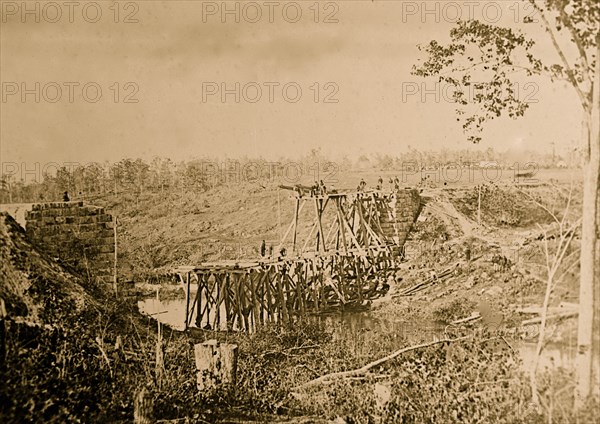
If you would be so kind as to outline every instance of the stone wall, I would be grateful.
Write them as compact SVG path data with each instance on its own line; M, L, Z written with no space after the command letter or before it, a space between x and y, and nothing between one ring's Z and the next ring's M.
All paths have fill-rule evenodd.
M384 209L380 211L380 223L384 236L389 242L393 241L399 248L403 246L413 225L419 214L421 206L421 200L417 189L401 189L392 194Z
M29 238L48 254L59 259L66 264L83 271L89 270L91 274L106 282L112 282L115 242L112 216L105 213L104 208L83 204L83 202L60 202L57 203L33 204L31 211L26 212L26 231Z

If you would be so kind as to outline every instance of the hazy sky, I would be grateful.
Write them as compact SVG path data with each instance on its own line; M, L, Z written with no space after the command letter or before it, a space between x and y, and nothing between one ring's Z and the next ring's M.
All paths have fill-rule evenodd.
M117 160L123 157L167 156L178 159L206 156L261 156L272 159L303 154L315 147L335 156L377 152L395 154L411 146L424 149L469 147L454 114L454 105L433 95L407 95L407 87L433 89L435 83L409 75L412 66L422 55L416 47L433 39L446 40L456 13L493 20L499 10L501 24L514 26L515 15L528 13L519 1L474 2L471 11L459 1L460 9L445 6L445 2L359 1L318 2L312 1L282 2L212 2L175 0L157 1L74 3L26 2L33 12L23 16L22 3L2 1L0 76L2 82L0 162L87 161ZM502 119L487 126L482 147L550 149L550 142L556 142L558 152L581 136L581 111L574 91L564 84L531 79L522 92L537 101L522 120ZM541 56L554 57L545 33L533 30ZM234 14L222 16L223 7L240 10L239 23ZM432 13L422 15L426 2ZM221 88L230 90L223 102ZM94 102L98 87L103 96ZM22 88L32 91L22 98Z

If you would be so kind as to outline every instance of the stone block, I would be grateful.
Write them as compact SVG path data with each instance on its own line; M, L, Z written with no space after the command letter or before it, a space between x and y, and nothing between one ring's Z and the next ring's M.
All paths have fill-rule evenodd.
M96 217L96 222L100 223L111 222L112 222L112 215L102 214Z
M95 216L80 216L75 220L80 224L96 224L97 220L97 217Z
M100 253L114 253L114 244L105 244L107 245L99 246L98 245L98 249Z
M103 237L98 241L103 245L108 245L113 246L114 244L115 238L113 234L112 234L108 237Z
M102 229L98 231L98 236L104 238L114 238L114 231L111 229Z

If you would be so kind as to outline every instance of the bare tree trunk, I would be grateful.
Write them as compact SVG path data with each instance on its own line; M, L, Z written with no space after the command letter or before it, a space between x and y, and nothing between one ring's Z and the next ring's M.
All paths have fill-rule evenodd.
M114 248L114 252L113 275L113 288L115 292L115 296L118 296L118 279L117 275L118 259L118 254L117 231L117 227L118 223L117 221L117 217L115 214L114 219L113 226Z
M594 261L597 247L598 231L598 213L600 168L600 66L597 62L593 90L593 101L591 111L587 116L588 142L584 150L583 208L580 265L579 317L578 324L578 344L576 365L577 371L576 408L581 407L586 397L592 393L593 337L594 307L594 286L600 282L598 265ZM597 52L600 54L600 44Z
M530 383L532 394L532 401L539 409L540 403L537 385L537 370L539 366L539 362L544 343L548 309L550 298L552 292L553 280L554 276L552 271L548 268L548 275L546 285L546 290L542 308L540 331L536 348L534 360L534 363L530 370Z
M478 188L478 213L477 215L478 225L481 226L481 185L479 185Z

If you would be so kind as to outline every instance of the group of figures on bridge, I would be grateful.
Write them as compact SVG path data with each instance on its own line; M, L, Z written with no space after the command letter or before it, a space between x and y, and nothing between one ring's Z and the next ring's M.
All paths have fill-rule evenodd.
M187 290L187 301L185 325L220 330L234 329L251 331L258 325L274 322L289 322L311 313L317 313L335 306L354 307L363 305L387 292L394 280L399 258L398 253L420 209L418 194L413 190L396 190L383 194L379 191L343 192L336 190L319 189L315 191L309 186L281 187L292 191L291 197L294 202L294 216L278 247L278 251L287 251L287 255L265 256L249 261L205 263L198 266L180 267L176 271ZM300 231L301 212L309 205L312 212L312 225L308 231ZM261 253L266 249L263 242Z

